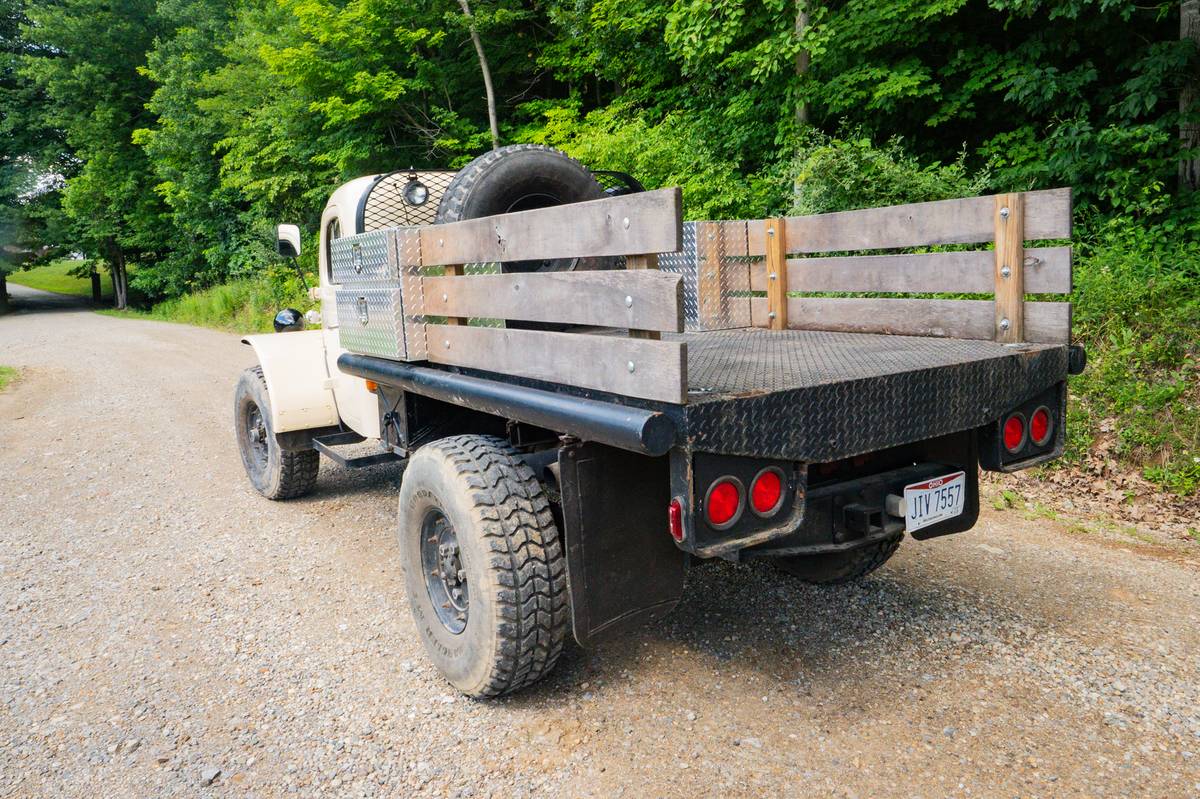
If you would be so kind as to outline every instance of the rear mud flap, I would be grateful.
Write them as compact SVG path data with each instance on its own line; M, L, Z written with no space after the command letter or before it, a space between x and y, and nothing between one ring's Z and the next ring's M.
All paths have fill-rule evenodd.
M597 444L577 444L560 449L558 465L574 634L580 646L589 647L667 615L678 603L682 594L687 555L675 546L668 532L669 465L667 457L652 458Z

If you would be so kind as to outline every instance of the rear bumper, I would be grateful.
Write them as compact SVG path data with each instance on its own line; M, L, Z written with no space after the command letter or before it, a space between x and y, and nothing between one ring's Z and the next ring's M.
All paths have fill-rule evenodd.
M953 464L925 463L850 481L829 484L810 491L803 523L789 534L745 551L744 557L820 554L857 548L905 533L905 520L887 513L886 498L889 494L901 496L906 485L957 471L962 467ZM966 503L962 515L914 532L913 537L922 540L968 530L977 522L979 510L977 469L968 468Z
M965 431L840 461L812 464L700 453L693 456L678 450L672 453L672 495L686 506L682 549L698 557L720 557L732 560L762 556L818 554L852 549L905 533L905 518L888 514L888 495L903 496L904 486L960 471L966 474L965 504L961 515L912 533L914 538L923 539L969 530L977 521L979 509L978 490L979 460L977 431ZM704 498L713 482L729 478L749 487L753 475L769 466L785 476L786 489L781 511L767 519L743 512L725 529L715 528L706 521Z

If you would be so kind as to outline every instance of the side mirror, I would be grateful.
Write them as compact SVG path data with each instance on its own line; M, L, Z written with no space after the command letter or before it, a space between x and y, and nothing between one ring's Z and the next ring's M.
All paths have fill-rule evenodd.
M301 236L299 226L290 224L279 224L277 228L277 253L284 257L295 258L299 256L301 251Z
M278 333L286 332L299 331L305 329L305 318L297 309L286 308L277 313L273 321L274 330Z

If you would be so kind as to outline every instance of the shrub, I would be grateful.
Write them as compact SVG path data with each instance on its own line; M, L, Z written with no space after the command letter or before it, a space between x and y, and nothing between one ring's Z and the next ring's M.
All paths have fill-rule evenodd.
M672 112L657 122L638 112L614 106L580 118L572 106L559 106L542 112L546 124L529 130L531 140L562 149L592 168L629 172L648 188L681 186L685 215L690 219L756 218L779 210L786 206L786 179L770 166L747 176L739 163L719 155L712 145L700 119Z
M853 131L844 138L834 138L815 133L808 134L802 142L793 166L794 184L791 213L802 215L979 195L987 185L987 172L971 175L964 162L965 154L950 164L923 164L906 152L900 138L894 138L877 147L865 136Z
M277 267L258 277L240 279L158 303L146 314L151 318L242 332L271 332L274 315L283 308L291 307L304 311L314 306L296 275Z
M1089 368L1072 382L1075 409L1069 421L1076 427L1072 437L1076 447L1089 444L1107 428L1116 438L1115 454L1123 460L1141 465L1147 478L1167 489L1186 496L1200 488L1200 215L1193 206L1152 225L1131 216L1088 221L1077 245L1074 333L1089 352Z

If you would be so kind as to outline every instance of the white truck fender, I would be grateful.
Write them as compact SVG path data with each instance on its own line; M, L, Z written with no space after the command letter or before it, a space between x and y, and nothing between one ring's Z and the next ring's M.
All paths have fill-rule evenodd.
M339 417L325 362L325 352L322 331L318 329L280 333L246 336L241 340L252 347L258 357L266 381L270 403L272 430L277 433L326 427L338 425Z

